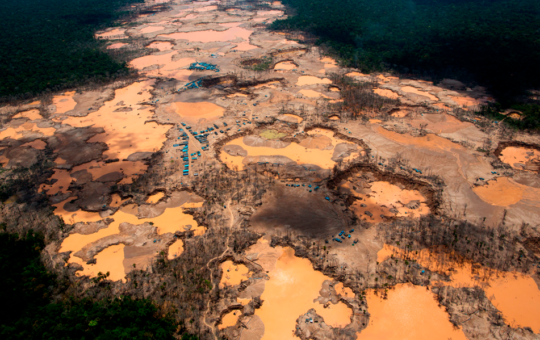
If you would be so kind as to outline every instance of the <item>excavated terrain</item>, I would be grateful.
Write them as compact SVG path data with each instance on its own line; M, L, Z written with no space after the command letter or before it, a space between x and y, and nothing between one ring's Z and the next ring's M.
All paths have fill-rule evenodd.
M438 83L391 74L365 74L341 66L320 47L311 45L301 32L271 32L266 27L272 21L286 16L286 8L278 1L147 1L134 21L95 35L107 42L107 50L127 49L137 56L128 65L139 72L138 78L89 89L78 89L0 108L0 178L13 186L1 204L0 218L9 232L40 231L47 237L43 258L48 267L72 282L68 292L76 296L131 295L153 299L164 312L175 311L176 318L201 339L367 339L378 338L443 339L540 339L540 246L540 136L518 133L475 113L479 106L493 100L483 87L469 88L459 81L446 79ZM111 274L105 281L94 280L101 272ZM193 70L192 63L214 66Z

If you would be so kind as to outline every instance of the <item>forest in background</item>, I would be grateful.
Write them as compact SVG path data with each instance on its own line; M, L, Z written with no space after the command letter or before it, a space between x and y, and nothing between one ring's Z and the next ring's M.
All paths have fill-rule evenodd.
M34 95L49 89L56 90L75 86L91 80L100 81L111 79L129 73L126 65L111 58L103 49L104 42L97 41L93 36L96 30L114 25L114 21L129 13L119 10L122 6L143 2L139 0L0 0L1 7L0 14L0 92L0 98Z
M524 94L526 90L540 85L540 68L538 64L540 57L540 2L533 0L335 0L282 0L293 10L288 19L275 21L270 28L278 30L302 30L315 34L321 43L328 45L338 54L345 66L360 68L363 72L392 70L404 74L412 74L437 80L444 78L458 79L467 83L486 86L504 106L515 102L515 97Z

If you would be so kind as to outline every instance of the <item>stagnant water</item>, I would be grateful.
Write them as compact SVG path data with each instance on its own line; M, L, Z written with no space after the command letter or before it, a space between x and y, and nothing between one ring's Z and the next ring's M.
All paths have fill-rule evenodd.
M324 308L322 304L313 301L318 297L324 281L331 279L320 272L314 270L310 261L302 258L296 257L293 249L276 247L276 251L281 253L273 269L268 273L269 279L265 284L265 288L261 298L264 302L261 308L257 309L255 313L263 322L265 326L265 331L262 339L268 340L281 339L296 339L294 332L297 318L313 307L323 318L326 324L338 327L346 326L351 320L352 310L340 301L337 305L331 304L329 308Z
M263 146L249 146L245 144L242 137L233 140L225 145L237 145L246 150L249 156L284 156L300 164L313 164L325 169L330 169L337 163L332 160L334 153L334 148L337 144L342 143L353 144L351 143L334 137L333 131L322 129L316 129L307 133L308 138L303 140L300 144L294 142L283 148L275 148ZM240 171L245 166L243 162L245 157L239 156L231 156L223 152L220 155L221 161L231 167L237 167ZM358 151L348 156L358 155Z
M129 206L116 212L112 217L114 220L108 227L91 234L70 234L62 243L60 252L73 251L72 255L84 247L109 236L120 234L120 225L125 222L135 225L139 225L149 221L156 227L158 235L184 230L184 226L190 225L194 231L195 235L202 235L205 231L204 227L199 227L197 223L192 216L183 212L184 207L189 207L200 206L200 204L187 203L176 208L167 208L162 214L152 218L144 218L140 219L129 211ZM77 272L79 275L87 275L91 277L96 276L98 272L110 272L110 279L115 280L124 280L126 272L124 266L124 244L114 246L110 246L97 254L95 257L97 261L96 265L86 264L81 258L71 255L69 262L80 264L84 270ZM177 241L169 251L169 258L173 258L180 255L183 250L183 243ZM81 212L81 219L87 219L84 221L98 221L101 219L98 213ZM135 204L130 208L136 208Z
M370 319L368 327L357 334L357 340L377 340L386 339L415 340L434 340L438 339L467 340L461 329L455 329L444 310L439 307L434 295L424 287L407 284L399 284L388 292L387 299L383 299L372 290L368 290L366 297Z
M406 256L415 260L422 266L434 271L445 273L451 277L449 282L443 281L436 283L442 285L449 285L455 287L472 287L479 286L484 290L486 295L496 308L500 310L506 322L513 327L530 327L536 333L540 333L540 294L540 290L533 278L528 275L500 271L474 264L463 259L457 254L450 255L444 252L437 252L433 250L425 249L417 253L410 253ZM403 250L386 244L379 252L377 261L381 262L391 256L398 258L404 258L405 254Z

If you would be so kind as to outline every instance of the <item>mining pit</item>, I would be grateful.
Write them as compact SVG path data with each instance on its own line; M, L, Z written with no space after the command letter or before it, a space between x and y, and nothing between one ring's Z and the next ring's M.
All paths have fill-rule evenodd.
M140 48L145 51L128 63L138 77L96 87L75 89L0 107L0 175L5 182L20 180L2 203L2 220L7 231L21 233L32 228L46 235L47 246L42 254L48 267L66 275L82 293L100 286L93 279L106 272L112 294L143 296L182 313L175 316L189 331L203 339L466 339L493 339L506 338L539 339L540 299L538 268L540 253L534 245L540 237L539 135L516 132L507 138L503 127L475 114L479 106L494 99L480 86L466 91L466 85L448 79L438 83L388 74L366 74L342 66L321 47L302 43L298 32L277 32L266 29L268 23L288 15L280 1L268 2L172 0L164 7L138 16L128 23L97 33L96 38L108 41L107 50ZM190 275L207 284L195 293L186 283ZM347 88L338 80L346 76L357 87ZM352 99L378 105L351 106Z

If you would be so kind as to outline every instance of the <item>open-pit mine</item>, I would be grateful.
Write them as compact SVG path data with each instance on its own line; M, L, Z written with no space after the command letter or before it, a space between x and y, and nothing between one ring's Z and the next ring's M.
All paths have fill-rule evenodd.
M189 331L203 339L540 339L540 136L507 132L501 124L476 115L477 106L493 100L483 87L470 88L450 78L438 83L387 74L366 74L344 67L299 32L269 31L267 24L288 14L280 1L145 1L146 14L95 35L107 43L107 50L139 50L139 56L128 63L139 76L98 87L76 89L1 107L0 158L3 175L27 167L35 184L22 187L2 203L1 220L12 230L32 228L44 232L48 244L42 255L49 267L66 274L83 291L100 284L96 279L106 272L112 294L151 298L166 311L181 310L174 315Z

